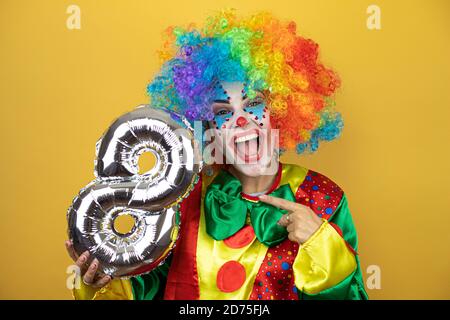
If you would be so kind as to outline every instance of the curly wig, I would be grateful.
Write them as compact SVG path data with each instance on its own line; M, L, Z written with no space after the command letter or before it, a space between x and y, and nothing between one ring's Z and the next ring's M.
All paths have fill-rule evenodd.
M154 107L165 108L183 114L189 121L202 120L212 120L214 115L211 108L214 95L213 87L217 81L241 81L247 83L249 97L254 96L256 90L264 90L267 94L272 127L280 130L280 151L294 150L298 153L317 151L320 141L329 141L338 137L342 131L343 123L341 115L334 110L335 103L333 97L334 92L340 86L340 81L336 73L318 61L319 45L312 40L297 35L295 21L279 21L270 13L262 12L243 18L238 17L234 10L226 10L208 18L202 27L198 28L193 24L186 27L169 27L165 33L166 40L159 54L162 64L160 71L148 85L147 90Z

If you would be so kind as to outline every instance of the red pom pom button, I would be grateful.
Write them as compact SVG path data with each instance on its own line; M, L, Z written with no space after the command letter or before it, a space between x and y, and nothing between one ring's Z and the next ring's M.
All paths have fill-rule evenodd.
M247 225L233 235L224 240L224 243L229 247L235 249L242 248L246 246L251 243L254 239L255 237L255 233L253 227L249 225Z
M236 261L229 261L222 265L217 274L217 278L216 281L218 289L225 293L233 292L241 288L245 281L246 275L244 266L240 263Z

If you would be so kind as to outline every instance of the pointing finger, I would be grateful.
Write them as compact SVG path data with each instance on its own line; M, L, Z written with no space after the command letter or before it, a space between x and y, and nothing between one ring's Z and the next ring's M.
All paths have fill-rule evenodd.
M284 210L293 211L297 208L297 204L294 202L284 199L267 195L262 195L258 197L261 201Z

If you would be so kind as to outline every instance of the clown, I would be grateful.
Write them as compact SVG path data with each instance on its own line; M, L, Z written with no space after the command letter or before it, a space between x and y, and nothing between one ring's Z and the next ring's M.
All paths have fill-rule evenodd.
M191 121L201 121L207 140L204 146L208 164L202 172L199 181L188 197L182 201L180 209L181 223L180 237L172 254L163 264L148 274L125 280L97 274L98 264L96 260L86 267L88 252L76 257L70 242L66 243L69 253L82 269L83 281L81 288L73 290L76 299L265 299L367 299L362 279L357 248L357 238L345 194L337 184L322 174L297 165L280 163L278 155L287 150L295 150L300 153L316 151L321 140L329 141L338 137L342 129L342 118L334 109L332 95L340 83L335 73L318 62L318 46L312 41L298 36L294 22L281 22L268 13L260 13L248 18L238 18L233 11L225 11L209 19L204 27L169 28L167 41L160 55L163 60L161 71L147 87L153 106L173 110L184 115Z

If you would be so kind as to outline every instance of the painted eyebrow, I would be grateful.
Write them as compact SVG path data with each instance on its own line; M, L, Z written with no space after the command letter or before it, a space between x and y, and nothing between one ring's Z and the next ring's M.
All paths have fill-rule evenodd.
M230 104L228 100L214 100L214 103L221 103Z

